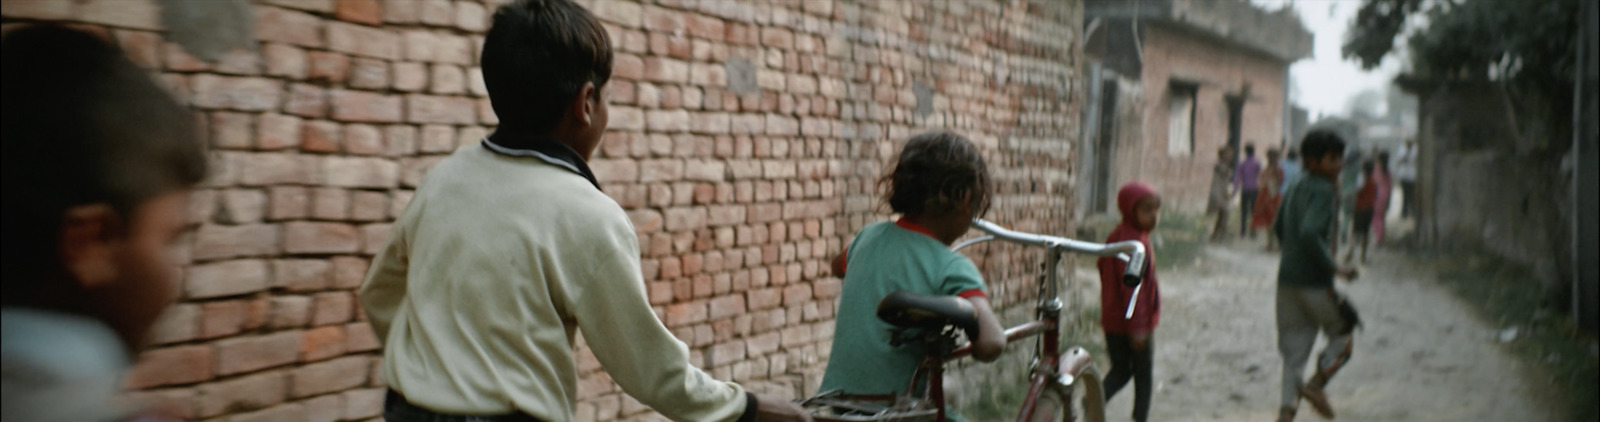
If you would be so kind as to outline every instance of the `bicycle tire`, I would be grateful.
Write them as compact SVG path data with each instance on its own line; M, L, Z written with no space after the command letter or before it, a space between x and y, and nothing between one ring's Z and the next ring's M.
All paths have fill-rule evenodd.
M1031 422L1104 422L1104 400L1100 376L1092 366L1081 372L1072 386L1052 386L1044 390L1036 402L1032 414Z

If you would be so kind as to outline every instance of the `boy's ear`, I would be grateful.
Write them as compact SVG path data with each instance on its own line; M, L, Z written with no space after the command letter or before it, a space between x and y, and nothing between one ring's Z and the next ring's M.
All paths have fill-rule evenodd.
M600 100L599 96L600 92L593 82L586 82L574 100L576 103L571 105L578 114L579 121L586 126L593 124L595 114Z
M59 232L58 253L64 268L82 288L92 288L116 279L118 269L114 262L114 244L123 224L121 216L107 204L93 204L71 207L65 212Z

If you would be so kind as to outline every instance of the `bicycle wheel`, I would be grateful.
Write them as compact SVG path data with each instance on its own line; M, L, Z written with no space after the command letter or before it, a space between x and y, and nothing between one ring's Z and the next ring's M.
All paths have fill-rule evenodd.
M1036 422L1104 422L1104 400L1100 376L1093 367L1088 367L1080 374L1072 386L1047 388L1036 401L1031 421Z

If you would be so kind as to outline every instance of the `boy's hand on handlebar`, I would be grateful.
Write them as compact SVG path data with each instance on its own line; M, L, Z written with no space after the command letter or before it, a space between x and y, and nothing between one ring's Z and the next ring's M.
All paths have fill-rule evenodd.
M756 415L754 420L758 422L812 422L812 419L806 411L798 405L789 401L763 394L753 394L757 401Z
M1358 270L1352 266L1341 266L1336 271L1335 275L1349 281L1355 281L1358 277Z

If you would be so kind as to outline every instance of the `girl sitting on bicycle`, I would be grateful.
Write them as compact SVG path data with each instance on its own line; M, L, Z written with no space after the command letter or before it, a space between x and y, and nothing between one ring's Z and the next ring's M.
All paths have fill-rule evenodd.
M1133 420L1141 422L1147 420L1153 386L1152 380L1153 346L1150 337L1158 323L1160 310L1159 285L1156 274L1154 250L1150 246L1149 235L1158 223L1161 200L1154 190L1146 184L1137 181L1127 183L1118 192L1117 203L1123 219L1106 240L1110 243L1128 240L1137 240L1143 243L1148 254L1146 272L1132 318L1127 318L1127 307L1136 289L1124 285L1121 280L1126 263L1113 257L1102 257L1097 262L1102 284L1102 326L1113 369L1106 376L1103 389L1107 402L1131 379L1135 382Z
M885 189L888 207L902 216L896 221L872 223L864 227L833 262L833 273L843 279L830 358L820 389L824 391L839 389L848 394L903 394L925 353L918 344L890 345L891 326L874 315L878 302L892 291L903 290L925 294L958 296L970 301L976 311L980 332L967 334L975 339L973 356L986 363L998 358L1005 344L1003 329L990 307L978 269L967 257L949 250L950 245L969 230L972 219L987 210L991 196L990 174L977 148L966 138L948 131L918 134L907 142L887 175L878 182Z

